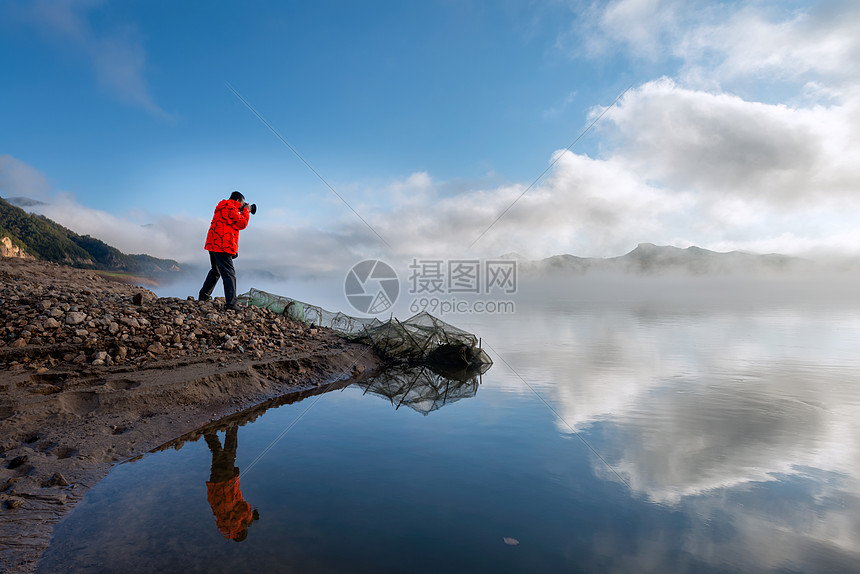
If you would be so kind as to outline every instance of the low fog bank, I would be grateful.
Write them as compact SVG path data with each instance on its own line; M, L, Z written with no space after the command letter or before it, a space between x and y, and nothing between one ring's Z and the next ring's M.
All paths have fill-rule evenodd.
M594 272L582 275L520 275L517 292L514 297L519 307L542 308L548 310L580 305L630 306L647 306L669 311L703 307L819 307L860 305L860 271L831 271L806 272L726 274L722 275L694 275L683 273L664 273L657 275L636 275L618 272Z
M511 302L503 313L533 310L556 311L581 307L644 309L663 312L695 312L712 308L743 310L775 308L826 308L860 306L860 271L808 270L719 274L695 274L665 271L657 274L640 274L618 271L590 271L586 273L535 273L519 269L514 293L495 287L488 292L471 294L442 291L415 293L407 265L393 265L400 279L400 292L395 305L380 315L407 318L422 309L456 323L456 317L474 314L473 302ZM296 267L273 268L263 271L236 261L237 289L240 295L254 288L356 316L365 316L350 305L344 293L344 283L348 269L310 272ZM209 268L202 265L187 265L151 290L161 297L196 297ZM219 282L212 295L223 296L223 284ZM459 312L447 303L461 303ZM365 287L370 291L379 288L370 283Z
M334 310L343 310L346 302L343 292L343 277L333 273L316 273L312 274L296 269L279 269L274 272L243 268L238 262L235 266L237 277L237 291L240 295L246 293L252 288L310 303ZM175 297L184 299L190 296L196 298L209 270L209 266L195 265L184 265L181 272L172 274L155 286L147 286L160 297ZM220 280L211 294L215 297L224 297L223 284Z

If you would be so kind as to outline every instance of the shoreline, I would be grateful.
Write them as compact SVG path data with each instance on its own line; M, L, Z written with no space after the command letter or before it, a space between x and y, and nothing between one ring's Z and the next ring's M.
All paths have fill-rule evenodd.
M0 259L0 312L5 319L0 346L0 571L32 572L48 546L53 528L114 465L158 448L225 417L341 387L378 369L382 365L370 347L347 342L327 329L311 328L263 309L251 308L236 313L224 311L216 304L157 297L142 287L109 281L88 271L28 260Z

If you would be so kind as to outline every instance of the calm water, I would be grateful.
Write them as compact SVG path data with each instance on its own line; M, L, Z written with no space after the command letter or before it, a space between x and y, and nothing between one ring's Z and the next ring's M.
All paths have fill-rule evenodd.
M452 322L481 334L496 363L477 386L452 388L442 408L381 397L355 386L273 409L236 429L236 461L229 460L229 430L116 467L59 526L39 571L176 572L860 572L860 308L732 307L667 311L660 307L586 305L568 302L564 311L523 310L508 317L451 317ZM216 474L233 465L241 469L241 495L249 507L234 507L234 525L258 511L240 542L222 536L207 497L207 483L213 476L213 457Z

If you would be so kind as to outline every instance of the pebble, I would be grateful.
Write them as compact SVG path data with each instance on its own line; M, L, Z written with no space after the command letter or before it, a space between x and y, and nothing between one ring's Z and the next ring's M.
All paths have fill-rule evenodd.
M59 472L55 472L48 480L43 483L42 487L51 487L58 486L62 487L70 485L69 484L65 477Z
M161 354L165 352L165 349L162 343L157 341L157 342L150 344L147 348L148 351L154 354Z
M67 312L65 320L68 325L77 325L83 323L86 319L87 315L85 313L77 311L72 311L68 313Z

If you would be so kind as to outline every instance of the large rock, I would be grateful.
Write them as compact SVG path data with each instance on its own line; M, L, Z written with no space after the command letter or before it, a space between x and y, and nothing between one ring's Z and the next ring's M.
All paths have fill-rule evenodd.
M135 305L140 306L147 302L151 302L156 300L157 298L154 293L147 291L142 291L134 294L132 300Z
M13 244L10 238L8 236L0 238L0 257L9 257L29 259L33 259L34 257L23 251L17 246Z
M155 342L148 346L147 350L155 354L161 354L165 352L165 347L159 342Z
M87 317L86 313L76 311L72 311L66 314L65 320L68 325L77 325L83 323Z

